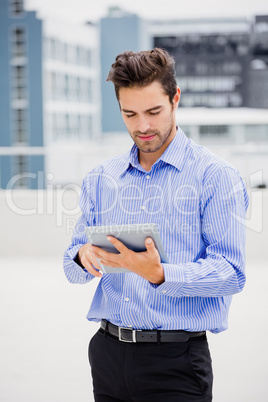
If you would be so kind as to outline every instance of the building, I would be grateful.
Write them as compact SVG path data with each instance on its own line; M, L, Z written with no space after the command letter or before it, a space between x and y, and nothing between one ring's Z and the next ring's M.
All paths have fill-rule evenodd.
M262 16L256 16L254 23L252 26L250 38L250 45L251 49L250 53L249 74L249 87L247 104L249 107L268 108L268 95L267 97L268 89L268 15L264 15Z
M45 187L48 173L51 182L60 182L64 168L68 171L70 164L70 155L63 152L61 147L89 146L94 136L99 136L101 129L100 112L99 51L98 28L91 25L75 26L51 19L43 21L39 19L35 12L25 10L23 0L2 0L0 4L0 66L1 74L0 109L1 127L0 146L2 150L0 154L0 188L9 186L20 188L40 188Z
M101 21L101 53L110 57L102 58L102 69L103 129L104 133L126 131L119 112L118 104L113 91L113 86L105 82L110 66L118 53L131 49L135 51L144 50L157 46L166 49L175 57L177 81L182 93L176 117L177 122L189 138L202 145L206 146L238 168L243 176L249 178L251 187L268 186L267 170L268 166L268 114L266 109L268 105L267 89L268 83L268 16L258 16L250 20L243 18L196 20L147 21L142 31L146 39L145 43L139 40L139 16L119 15L109 15ZM136 21L135 30L130 23L131 19Z
M9 1L5 0L0 2L0 118L1 124L0 147L42 147L44 143L43 122L42 72L42 23L36 16L35 12L25 12L22 1ZM44 156L21 153L11 155L4 155L0 157L0 187L5 188L13 177L14 179L14 186L34 188L37 184L35 173L44 170Z
M226 147L240 142L246 146L250 142L263 150L268 141L268 123L264 116L268 107L268 99L266 95L268 88L268 16L257 16L251 20L244 19L147 21L113 6L107 17L102 19L98 26L88 24L76 26L53 20L41 20L34 12L25 10L23 0L1 0L0 8L0 188L42 188L49 185L55 186L70 183L81 183L81 179L100 159L105 159L124 151L129 141L120 135L125 129L112 83L106 81L109 69L117 54L127 50L139 51L159 46L167 49L176 58L177 78L182 93L177 120L188 136L205 145L221 144ZM240 124L236 123L230 110L239 111ZM104 142L100 133L106 134Z
M257 16L251 20L244 18L182 20L156 20L146 21L146 29L142 31L146 38L147 46L165 48L175 59L178 85L182 92L180 107L187 108L201 107L212 108L268 108L268 99L267 95L268 85L268 16ZM102 60L102 68L106 74L116 55L120 52L131 48L134 42L133 51L148 49L142 42L137 40L139 32L137 23L135 29L127 29L129 17L108 15L102 22L101 29L102 33L101 42L102 55L108 53L113 56ZM105 99L109 91L109 103L102 102L105 113L105 120L103 117L103 132L125 130L120 120L117 103L103 76L102 81L102 98ZM137 20L137 16L131 16ZM109 110L113 111L112 115Z
M100 135L101 129L100 67L99 46L99 32L97 27L89 24L82 26L73 26L62 21L55 20L51 18L43 21L43 88L44 110L44 143L47 150L46 157L46 171L50 178L50 183L78 182L77 173L72 167L76 149L88 149ZM81 167L81 176L85 173L87 167Z
M102 132L117 132L124 131L125 127L121 117L120 111L115 97L113 84L106 81L110 68L115 59L118 54L128 50L136 51L150 49L152 45L151 39L148 35L146 22L136 15L128 13L116 7L109 8L108 16L100 20L100 28L101 76L102 111Z
M218 108L246 106L248 57L249 51L249 32L250 26L246 19L211 19L207 20L194 20L172 21L168 24L154 20L149 29L153 39L154 46L164 48L175 58L177 79L182 92L181 107L209 107Z
M268 108L268 99L266 95L268 87L268 16L255 16L251 21L245 18L172 21L168 24L162 21L154 21L150 26L150 34L153 39L154 46L165 48L173 55L176 61L176 68L178 83L182 90L183 94L181 101L181 107L237 107Z

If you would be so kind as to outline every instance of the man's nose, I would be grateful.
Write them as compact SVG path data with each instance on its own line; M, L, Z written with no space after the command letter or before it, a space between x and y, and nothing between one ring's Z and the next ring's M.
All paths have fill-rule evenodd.
M139 132L144 133L148 130L150 129L150 124L147 118L145 117L140 117L138 122L138 126L137 128Z

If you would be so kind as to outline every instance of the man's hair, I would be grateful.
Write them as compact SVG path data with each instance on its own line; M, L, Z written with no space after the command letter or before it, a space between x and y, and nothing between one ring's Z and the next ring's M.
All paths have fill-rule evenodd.
M107 80L113 82L117 99L119 102L119 92L120 88L143 87L148 85L155 81L159 82L162 86L164 91L169 97L170 103L173 103L173 99L177 91L177 85L175 71L175 63L173 57L170 56L167 51L159 48L155 48L151 50L136 52L126 51L116 57L115 63L112 64Z

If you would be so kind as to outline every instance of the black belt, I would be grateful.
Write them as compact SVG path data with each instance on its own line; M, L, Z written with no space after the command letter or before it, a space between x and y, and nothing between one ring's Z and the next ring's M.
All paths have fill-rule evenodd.
M133 343L140 342L152 342L156 343L163 342L187 342L190 338L194 338L202 336L206 334L206 331L194 332L189 332L181 330L135 330L131 328L119 327L111 323L106 320L101 320L101 328L106 331L111 335L115 337L120 341Z

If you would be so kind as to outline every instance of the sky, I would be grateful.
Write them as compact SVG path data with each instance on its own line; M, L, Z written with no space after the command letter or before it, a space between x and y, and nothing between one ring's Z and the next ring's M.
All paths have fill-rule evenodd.
M257 14L268 14L268 4L267 0L256 0L252 1L238 0L227 0L223 1L209 0L188 0L184 1L176 0L133 0L131 1L121 0L30 0L25 0L25 5L28 10L37 10L41 17L45 17L49 16L60 17L66 20L75 22L96 21L107 15L107 9L111 6L118 6L130 12L133 12L145 18L194 18L237 17L251 17Z

